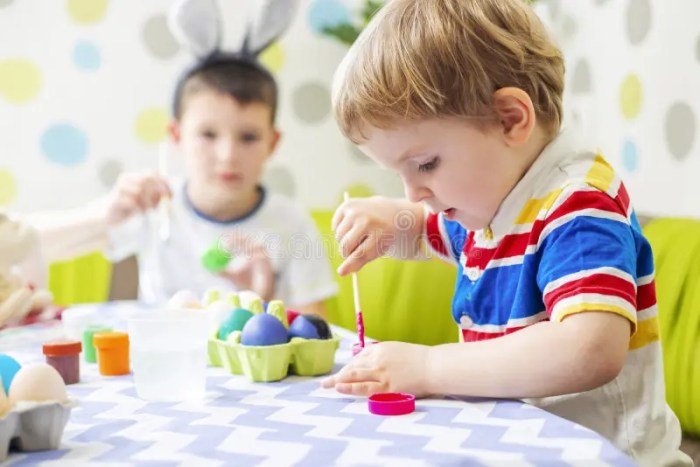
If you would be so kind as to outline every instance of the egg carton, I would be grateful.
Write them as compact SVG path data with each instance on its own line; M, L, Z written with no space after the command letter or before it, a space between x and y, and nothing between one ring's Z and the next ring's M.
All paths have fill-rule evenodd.
M25 452L53 450L58 449L60 445L64 429L68 421L71 411L75 404L71 402L64 403L56 402L20 402L6 414L0 418L0 463L8 457L10 450Z
M341 338L334 334L330 339L314 339L292 338L290 342L283 344L267 346L248 346L235 342L226 342L214 337L210 338L208 347L209 363L213 366L226 368L231 374L244 375L250 380L256 382L268 382L281 380L290 374L305 376L317 376L329 373L333 369L335 357Z

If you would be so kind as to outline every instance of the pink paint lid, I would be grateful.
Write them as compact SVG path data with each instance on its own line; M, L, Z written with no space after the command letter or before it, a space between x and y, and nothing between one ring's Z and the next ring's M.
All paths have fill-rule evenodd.
M368 403L369 411L374 414L379 415L402 415L412 413L415 409L415 396L411 394L401 393L380 393L369 396Z

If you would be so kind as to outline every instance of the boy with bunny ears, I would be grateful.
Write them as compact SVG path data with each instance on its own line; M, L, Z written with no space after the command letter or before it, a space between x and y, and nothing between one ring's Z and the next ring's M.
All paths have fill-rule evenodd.
M325 315L323 300L336 294L337 287L321 245L320 237L310 216L290 199L267 191L260 182L264 167L280 141L280 132L275 126L278 90L274 77L258 61L257 56L284 32L293 18L298 1L270 0L263 3L259 16L247 33L240 50L233 52L220 51L220 14L214 0L184 0L175 3L169 18L175 36L195 54L197 60L179 79L175 90L170 138L184 156L187 180L174 181L150 174L126 174L120 178L109 198L106 216L109 233L108 254L112 260L118 260L134 254L138 255L140 300L163 302L179 290L185 289L201 294L211 286L227 290L253 290L265 300L277 298L301 312ZM218 240L233 251L234 261L220 274L208 272L201 264L202 254ZM153 242L157 228L145 214L167 198L170 205L170 238L165 242Z

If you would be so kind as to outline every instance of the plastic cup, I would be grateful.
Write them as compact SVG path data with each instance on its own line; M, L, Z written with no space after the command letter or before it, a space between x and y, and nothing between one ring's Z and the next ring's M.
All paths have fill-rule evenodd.
M209 328L209 320L207 314L200 310L161 310L137 313L126 322L131 344L131 359L137 395L142 399L154 401L183 401L203 398L206 390L207 351Z
M85 329L96 323L97 317L96 308L84 306L82 307L68 308L62 312L61 317L66 337L71 340L81 340Z

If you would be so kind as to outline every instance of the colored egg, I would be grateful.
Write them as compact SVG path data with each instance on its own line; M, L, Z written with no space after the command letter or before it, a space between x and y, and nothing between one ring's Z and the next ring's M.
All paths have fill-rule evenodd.
M227 340L229 334L234 331L242 331L247 322L255 315L249 311L242 308L236 308L238 309L231 310L228 316L223 321L219 329L218 336L220 340Z
M289 333L291 337L298 337L308 339L330 339L332 334L328 323L317 315L309 314L303 314L296 317L289 327Z
M0 376L5 394L9 394L9 390L12 382L17 372L20 370L21 366L16 360L8 355L4 354L0 354Z
M289 336L287 331L281 321L273 315L262 313L255 315L247 321L242 331L241 338L241 344L248 346L265 346L283 344L288 342Z

